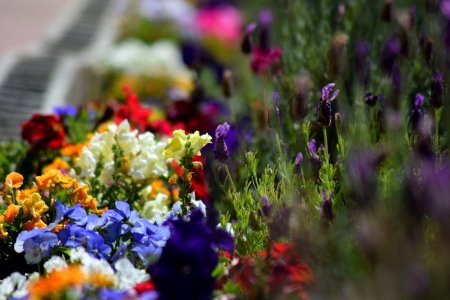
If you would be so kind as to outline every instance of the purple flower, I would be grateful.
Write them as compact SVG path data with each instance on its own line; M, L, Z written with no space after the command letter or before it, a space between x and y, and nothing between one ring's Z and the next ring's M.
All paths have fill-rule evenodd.
M263 202L262 210L265 216L268 217L270 214L270 209L271 209L269 201L267 196L265 195L261 196L261 198Z
M276 113L279 122L281 125L281 115L279 107L279 94L278 92L274 92L273 95L273 100Z
M355 205L360 208L371 207L377 198L377 180L375 175L377 166L382 162L384 156L367 149L358 149L350 153L346 165L348 182L351 198Z
M251 36L257 26L256 23L249 23L251 24L247 25L243 39L241 45L241 51L245 54L251 54L253 49Z
M259 20L260 28L260 33L259 48L261 52L265 54L269 52L270 50L270 28L272 24L273 19L273 15L271 11L267 9L265 9L260 11L258 19Z
M441 107L443 104L442 97L445 90L445 85L443 75L441 72L437 71L433 76L433 79L431 83L431 88L430 86L431 92L430 103L432 107L436 109Z
M369 79L370 65L368 59L369 49L369 45L366 41L362 40L356 42L355 49L355 66L359 81L365 85L367 85Z
M387 74L391 74L398 68L397 63L396 61L401 49L401 42L399 38L394 34L388 40L385 45L382 53L381 66L382 70Z
M373 95L369 92L367 92L364 98L365 103L369 106L371 107L375 106L376 102L377 104L378 97L377 95Z
M154 264L149 266L149 272L161 299L210 299L214 290L215 280L211 274L218 262L218 255L214 248L218 240L224 245L228 244L225 240L217 239L218 235L224 235L228 234L224 230L218 231L211 229L202 213L198 209L189 215L189 221L181 220L174 220L170 222L171 232L171 236L163 250L160 259Z
M322 90L322 95L319 104L316 109L316 115L317 121L319 125L326 126L330 126L333 118L332 113L332 109L331 105L332 101L336 99L339 94L339 90L336 90L333 92L335 85L334 83L328 83Z
M421 94L417 93L415 97L414 107L413 108L411 112L410 119L412 127L415 131L418 127L420 122L422 121L423 117L423 112L422 105L424 101L425 97Z
M295 173L299 173L301 169L301 165L303 161L303 155L300 151L296 156L294 166L294 171Z
M320 161L320 158L317 152L316 145L316 141L317 140L313 139L309 142L308 146L309 152L312 160L315 161Z
M227 144L225 140L230 130L230 126L229 124L225 122L217 127L216 130L215 135L214 154L216 159L220 162L225 163L228 159L230 155L230 153Z
M335 192L331 192L329 198L327 198L326 188L322 188L322 195L323 199L321 205L321 218L327 223L328 223L333 220L334 216L333 210L332 207L332 200Z

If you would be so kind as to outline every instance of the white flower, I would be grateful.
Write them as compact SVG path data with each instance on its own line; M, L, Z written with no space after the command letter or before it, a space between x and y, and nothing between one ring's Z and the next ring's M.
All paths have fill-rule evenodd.
M108 276L114 277L114 271L109 263L105 260L101 259L97 259L91 256L86 252L84 248L78 247L79 248L72 249L70 255L70 260L73 264L77 262L81 264L83 272L89 275L92 274L102 274Z
M121 289L129 289L133 287L137 284L145 281L149 279L150 277L146 272L142 270L136 269L130 261L126 258L120 258L114 265L116 272L116 288Z
M167 195L160 193L159 192L154 200L148 200L145 204L142 211L142 216L146 218L152 223L156 222L159 226L160 225L164 222L166 214L169 212L167 204Z
M154 135L150 132L146 132L146 133L139 135L139 141L141 145L141 152L137 156L131 163L130 176L131 174L132 178L137 180L150 179L162 176L167 176L168 172L167 165L163 154L167 144L163 141L158 142L154 139Z
M54 271L55 270L60 269L67 268L67 264L61 257L57 256L52 256L48 261L44 263L44 268L47 273L50 273Z
M193 75L184 64L178 47L172 41L166 40L159 41L149 46L139 40L131 39L118 44L103 60L107 66L117 69L129 74L136 75L144 75L152 77L165 77L173 79L186 78L192 79Z
M200 209L200 210L205 217L206 217L206 205L201 201L203 200L196 200L195 197L195 192L192 192L191 197L191 204L196 208Z
M182 0L141 0L140 2L139 11L142 16L151 20L157 21L166 20L170 21L178 25L183 31L188 30L193 27L192 24L195 18L196 12L194 7L188 1Z
M19 298L24 297L27 293L27 280L25 276L17 272L14 272L9 276L4 279L0 282L0 299L9 299L11 296Z
M123 120L117 129L117 141L120 147L123 151L125 156L132 156L136 155L136 153L140 151L140 147L139 142L137 138L138 131L136 130L131 131L130 126L127 120Z

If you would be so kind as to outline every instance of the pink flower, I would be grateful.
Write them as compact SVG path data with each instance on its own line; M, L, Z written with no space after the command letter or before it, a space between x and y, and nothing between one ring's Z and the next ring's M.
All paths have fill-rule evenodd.
M253 71L258 74L263 73L280 64L281 58L281 48L273 48L266 52L264 52L258 48L253 49L253 58L251 62L251 66Z
M226 42L238 42L240 39L240 30L242 21L242 17L238 9L231 6L222 6L218 7L213 7L201 9L197 14L195 22L195 26L202 36L218 38Z

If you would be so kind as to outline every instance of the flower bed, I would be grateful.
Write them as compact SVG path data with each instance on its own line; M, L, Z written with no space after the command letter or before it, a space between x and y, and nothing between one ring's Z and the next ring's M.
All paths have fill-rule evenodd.
M77 107L57 107L53 115L34 114L22 127L22 140L0 143L0 175L2 192L0 206L0 299L373 299L440 299L449 293L449 268L450 164L448 156L448 117L446 83L448 79L450 2L376 1L267 1L264 10L250 2L239 7L230 1L141 1L121 8L120 38L114 48L92 66L103 80L99 98Z

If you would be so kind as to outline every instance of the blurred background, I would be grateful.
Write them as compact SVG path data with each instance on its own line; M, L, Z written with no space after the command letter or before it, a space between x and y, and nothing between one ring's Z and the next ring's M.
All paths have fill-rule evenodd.
M37 45L51 24L57 21L74 0L43 0L37 1L17 0L13 1L7 0L0 0L0 55L4 55L13 51L24 51Z

